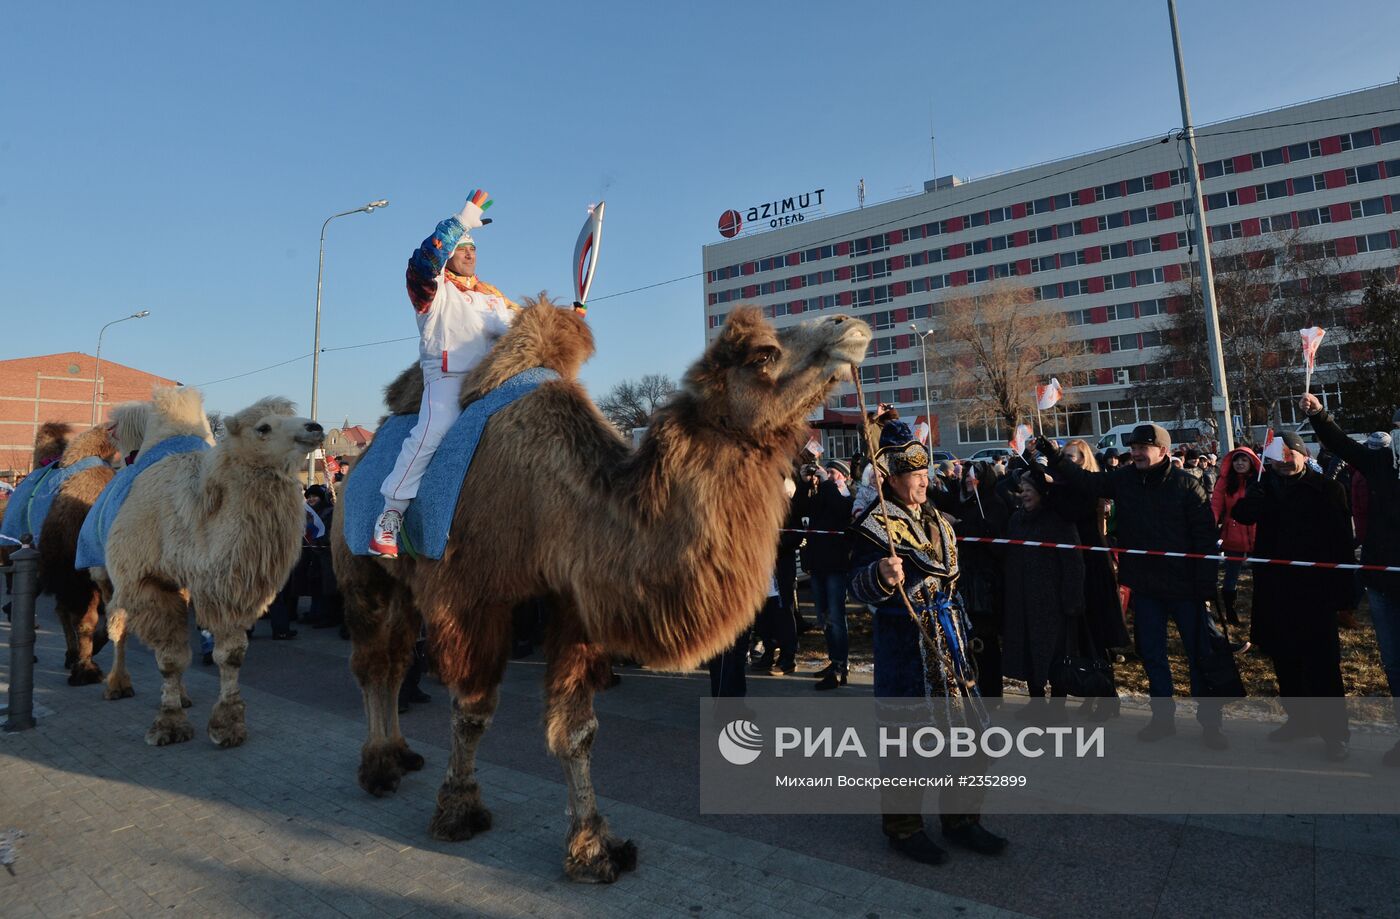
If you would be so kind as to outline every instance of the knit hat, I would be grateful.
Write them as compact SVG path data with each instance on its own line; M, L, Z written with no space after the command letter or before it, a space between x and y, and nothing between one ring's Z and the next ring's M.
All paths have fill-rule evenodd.
M1161 426L1149 423L1136 426L1127 441L1129 446L1138 444L1149 445L1155 445L1166 450L1170 450L1172 445L1168 432Z
M848 479L851 477L851 471L848 465L843 461L836 459L832 459L825 462L825 467L830 470L839 472Z
M462 236L459 239L454 249L461 248L465 246L470 246L475 249L475 243L469 232L464 232Z
M1367 439L1365 444L1368 448L1377 450L1390 448L1392 443L1392 438L1389 433L1382 431L1375 431L1370 434Z

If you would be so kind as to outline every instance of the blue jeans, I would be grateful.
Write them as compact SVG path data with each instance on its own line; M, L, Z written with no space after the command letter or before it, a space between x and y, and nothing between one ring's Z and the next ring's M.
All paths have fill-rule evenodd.
M1242 557L1239 559L1232 559L1223 562L1224 579L1222 589L1225 592L1231 592L1236 590L1238 578L1244 563Z
M1206 639L1204 631L1206 613L1203 601L1152 596L1133 591L1131 602L1134 618L1136 644L1148 679L1154 717L1170 717L1175 711L1174 690L1167 648L1167 625L1169 619L1174 621L1188 657L1192 696L1200 696L1197 663L1198 648ZM1204 726L1219 726L1221 722L1220 703L1203 701L1198 707L1197 719Z
M830 661L842 672L847 670L849 644L846 614L847 572L812 572L810 581L816 612L816 623L823 629Z
M1369 586L1366 591L1383 667L1386 673L1392 697L1400 697L1400 593L1394 592L1387 593ZM1400 708L1396 708L1397 721L1400 721Z

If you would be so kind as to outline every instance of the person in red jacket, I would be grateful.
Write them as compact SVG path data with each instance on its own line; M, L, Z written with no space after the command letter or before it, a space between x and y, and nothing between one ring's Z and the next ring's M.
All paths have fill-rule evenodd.
M1239 619L1235 608L1238 576L1243 565L1242 559L1253 551L1255 540L1255 525L1238 522L1230 513L1234 506L1244 496L1249 484L1257 480L1261 466L1258 456L1249 447L1239 447L1229 453L1222 465L1223 473L1217 481L1211 495L1211 508L1219 528L1223 554L1238 557L1224 562L1224 582L1221 590L1223 611L1229 624L1238 625Z

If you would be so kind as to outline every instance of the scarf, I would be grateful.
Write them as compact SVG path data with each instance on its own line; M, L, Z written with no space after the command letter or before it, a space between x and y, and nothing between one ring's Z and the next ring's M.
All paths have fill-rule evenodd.
M444 269L444 277L460 291L464 293L474 291L490 296L499 296L511 309L520 310L519 306L503 294L499 289L475 276L466 277L457 275Z

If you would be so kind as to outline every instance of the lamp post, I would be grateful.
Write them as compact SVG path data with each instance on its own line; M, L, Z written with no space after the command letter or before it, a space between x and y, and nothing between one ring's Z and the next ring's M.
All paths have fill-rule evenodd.
M98 409L102 338L108 326L133 319L142 319L150 315L150 310L142 310L125 317L106 323L99 332L96 350L93 389L91 425L95 426L98 422L99 407Z
M323 223L320 236L313 345L313 369L310 411L312 421L317 420L321 313L322 285L324 261L324 244L328 223L337 218L359 213L372 213L376 208L386 207L389 203L387 199L378 199L358 208L331 215ZM313 451L308 460L308 486L314 482L315 455Z
M925 414L926 423L929 427L929 442L932 443L932 421L930 397L930 392L928 382L927 359L927 349L926 338L934 333L932 329L921 332L916 323L910 322L910 329L919 337L921 345L921 363L923 371Z

